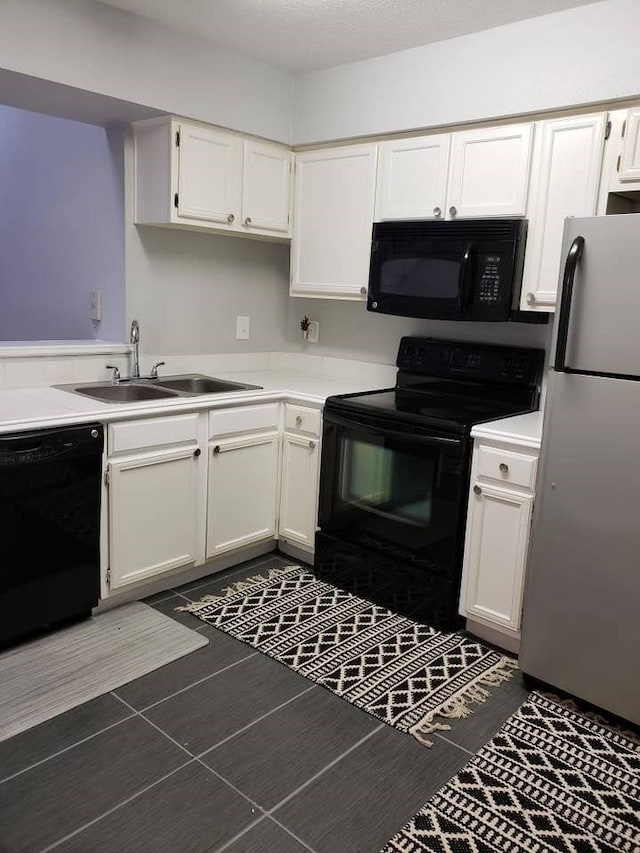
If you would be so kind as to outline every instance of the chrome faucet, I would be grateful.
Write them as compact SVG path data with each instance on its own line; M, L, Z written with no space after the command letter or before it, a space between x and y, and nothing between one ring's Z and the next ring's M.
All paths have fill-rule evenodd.
M131 379L136 379L140 378L139 355L139 326L138 322L135 318L131 323L130 338L130 343L133 345L132 358Z

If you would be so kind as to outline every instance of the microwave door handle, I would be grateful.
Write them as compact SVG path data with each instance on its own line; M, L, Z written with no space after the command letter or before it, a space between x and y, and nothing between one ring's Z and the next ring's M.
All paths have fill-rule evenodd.
M469 298L470 266L471 257L474 247L474 242L469 242L466 247L463 256L459 274L458 291L458 310L461 315L465 313L468 304Z
M577 236L572 243L566 258L563 275L562 292L558 321L558 329L555 360L554 368L556 372L567 372L566 357L573 289L576 270L584 249L585 239L581 236Z

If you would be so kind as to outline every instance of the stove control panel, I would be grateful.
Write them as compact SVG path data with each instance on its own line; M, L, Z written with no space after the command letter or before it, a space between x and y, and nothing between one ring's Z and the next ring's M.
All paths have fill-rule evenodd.
M514 347L472 342L454 341L431 338L403 337L398 351L397 366L403 372L453 379L467 379L471 381L500 382L522 385L536 385L540 383L545 355L543 349Z

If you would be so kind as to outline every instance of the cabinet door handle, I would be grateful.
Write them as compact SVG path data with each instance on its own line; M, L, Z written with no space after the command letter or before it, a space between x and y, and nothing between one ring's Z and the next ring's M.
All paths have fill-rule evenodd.
M360 294L364 296L368 295L367 294L367 288L363 286L360 289Z
M435 207L433 211L434 216L436 217L440 217L442 213L442 211L440 207Z
M503 462L499 464L499 469L501 473L505 474L509 472L509 468L508 464Z
M455 206L451 206L449 209L449 213L451 217L455 217L457 214L457 210Z
M536 302L536 298L534 293L530 292L529 291L526 295L526 303L529 305L534 305Z
M221 449L219 445L216 445L215 447L214 445L213 452L216 456L217 455L221 452Z
M227 222L229 223L233 223L235 219L235 217L233 213L230 213L227 217Z
M478 485L474 485L473 490L474 494L477 495L481 495L482 493L481 487Z
M201 450L200 448L196 448L194 451L193 455L196 459L197 458L201 455Z
M316 445L316 442L314 441L309 441L309 447L311 450L315 449Z
M302 417L298 415L295 419L296 426L298 426L298 427L302 425Z
M244 224L247 226L251 225L252 221L251 217L246 217L244 221Z

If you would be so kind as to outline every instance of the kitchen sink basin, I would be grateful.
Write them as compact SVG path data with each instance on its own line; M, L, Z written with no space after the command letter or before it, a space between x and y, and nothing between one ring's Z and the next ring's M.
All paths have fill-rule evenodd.
M178 399L182 397L256 389L261 390L261 386L223 380L200 374L185 374L157 378L125 379L116 383L108 382L100 382L77 385L57 385L56 388L106 402L119 403L141 402L162 399Z
M74 392L107 402L134 402L167 398L177 396L170 392L155 386L138 384L121 383L117 384L98 384L91 386L78 386L73 388Z
M195 374L191 375L162 377L154 382L155 387L167 389L177 392L194 395L229 392L250 389L259 389L260 386L251 385L223 380L203 375Z

